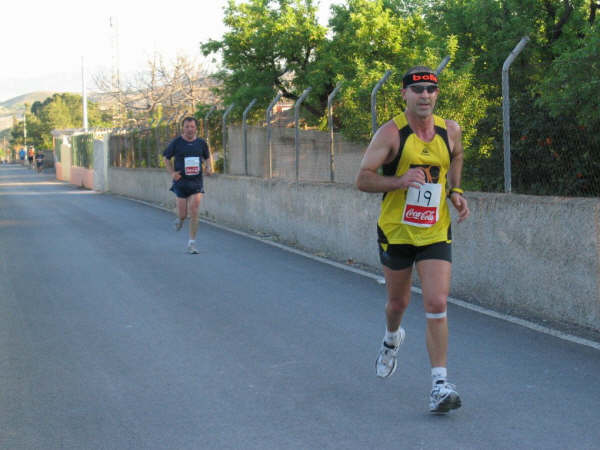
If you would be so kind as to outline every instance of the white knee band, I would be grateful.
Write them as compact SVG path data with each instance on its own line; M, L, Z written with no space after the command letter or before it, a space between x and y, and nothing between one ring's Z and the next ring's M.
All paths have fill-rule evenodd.
M426 318L429 319L442 319L447 317L447 311L445 311L441 313L426 313Z

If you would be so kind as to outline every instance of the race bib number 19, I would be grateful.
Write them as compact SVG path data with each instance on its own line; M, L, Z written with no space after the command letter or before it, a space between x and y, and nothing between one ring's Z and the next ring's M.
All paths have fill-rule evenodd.
M439 210L441 195L441 184L433 183L426 183L419 189L410 187L407 192L406 204L403 212L402 223L419 227L430 227L437 223L439 216Z
M200 158L198 157L185 157L184 161L185 163L185 175L199 175L200 171Z

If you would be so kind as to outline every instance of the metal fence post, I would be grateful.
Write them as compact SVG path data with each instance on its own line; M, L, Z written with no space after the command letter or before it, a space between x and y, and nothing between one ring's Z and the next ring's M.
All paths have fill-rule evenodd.
M277 103L280 99L282 94L278 93L274 99L272 100L267 109L266 114L267 136L268 158L268 177L272 179L272 131L271 127L272 111L273 108Z
M328 113L328 124L330 136L330 181L333 182L335 181L335 160L334 139L333 128L332 107L332 103L334 98L342 86L343 82L341 81L337 83L337 84L334 90L329 94L328 99L327 109Z
M509 87L509 79L508 72L511 64L529 41L529 36L524 36L512 51L503 64L502 73L502 86L503 108L503 132L504 154L504 183L505 193L510 193L512 188L511 185L511 162L510 139L510 110Z
M388 79L392 72L391 70L387 70L382 78L378 82L372 91L371 96L371 106L372 126L372 130L373 136L378 128L376 113L377 112L376 103L376 99L377 93L381 87Z
M243 150L244 154L245 174L247 177L248 173L247 140L247 125L246 120L247 114L255 103L256 103L257 99L256 98L251 101L243 112L242 120L243 126Z
M146 162L146 168L152 167L151 166L151 157L152 159L151 150L151 141L150 136L151 132L151 128L147 128L145 131L145 140L146 158L145 156Z
M204 117L204 123L202 124L204 128L204 133L206 136L206 142L210 148L210 131L208 127L208 119L217 107L214 105L210 107L210 108Z
M294 107L295 127L295 142L296 164L296 168L295 166L296 174L296 182L300 181L299 180L299 109L302 103L308 95L312 88L308 86L303 92L299 99L296 102Z
M154 128L153 129L154 139L155 147L154 145L153 167L160 167L160 128L159 130L160 124L160 120Z
M203 126L206 137L207 144L208 144L210 148L210 133L208 125L209 116L215 111L216 107L214 104L209 110L205 116Z
M450 56L446 56L441 62L435 70L435 75L438 76L444 69L450 60L451 59Z
M222 129L223 151L223 169L224 173L228 173L229 169L229 165L227 149L227 140L228 136L227 131L227 125L226 121L227 117L235 105L233 102L225 111L222 117Z

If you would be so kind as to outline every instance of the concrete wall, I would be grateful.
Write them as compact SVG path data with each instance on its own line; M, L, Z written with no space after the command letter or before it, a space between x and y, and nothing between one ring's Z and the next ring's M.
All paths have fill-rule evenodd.
M109 135L107 134L101 139L94 139L94 159L93 164L94 170L93 189L99 192L104 192L108 190L108 167Z
M70 170L70 178L69 182L74 185L82 187L89 189L93 189L94 183L94 169L89 169L81 167L72 166Z
M535 316L554 320L571 322L600 330L600 200L595 199L496 194L468 193L472 217L466 222L453 227L455 238L454 252L457 264L453 272L453 293L465 300L473 299L505 309L523 310Z
M55 166L55 175L57 180L65 181L63 175L62 167L62 163L57 161L56 160L54 164Z
M467 193L472 214L466 222L453 225L453 278L451 295L503 311L512 310L539 318L583 326L600 331L600 199L590 199L475 193ZM377 268L379 264L376 248L376 221L379 213L380 195L359 192L351 185L323 183L298 183L247 177L219 175L205 178L206 194L202 206L202 214L210 219L242 229L260 231L278 236L282 240L315 252L322 252L338 260L351 260ZM170 178L164 169L109 169L109 182L112 192L175 208L175 197L169 190Z
M70 134L58 135L56 139L61 139L60 151L60 162L55 160L56 178L59 180L68 182L75 185L89 189L93 189L99 192L104 192L108 190L108 145L109 135L105 135L94 140L93 168L89 169L72 165L72 148L69 142L69 138Z
M64 139L60 147L60 154L61 152L60 161L61 167L60 174L59 178L57 172L57 179L64 181L70 182L71 166L71 146L68 144L66 139Z
M299 176L300 180L330 182L330 133L313 130L301 130L299 142L300 159L299 164ZM296 170L295 128L273 127L271 138L273 176L290 180L296 180ZM348 141L339 133L334 133L334 178L336 182L347 183L353 183L356 175L356 169L359 165L367 144L359 144ZM267 177L269 165L267 131L264 127L247 126L247 142L248 176ZM243 131L241 126L230 126L228 130L228 140L229 174L240 175L245 175L245 158L243 150Z
M108 184L110 192L157 204L169 208L175 209L175 196L169 189L172 183L171 178L165 169L139 169L117 168L111 167L108 172Z

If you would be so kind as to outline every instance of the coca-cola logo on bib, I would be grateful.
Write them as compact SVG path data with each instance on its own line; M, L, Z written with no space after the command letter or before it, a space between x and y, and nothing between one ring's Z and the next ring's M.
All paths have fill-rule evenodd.
M435 223L435 208L429 208L423 207L411 206L406 209L405 216L405 220L413 222L424 223Z

